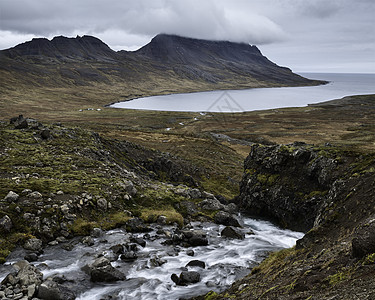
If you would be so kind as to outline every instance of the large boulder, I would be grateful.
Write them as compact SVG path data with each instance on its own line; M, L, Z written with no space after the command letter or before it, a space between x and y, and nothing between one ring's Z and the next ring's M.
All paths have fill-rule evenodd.
M72 300L76 299L76 296L74 292L70 289L52 280L46 280L39 286L38 291L38 295L37 293L38 298L45 300Z
M194 271L185 271L181 272L180 276L175 275L177 274L172 274L171 277L172 281L176 283L178 285L184 286L189 284L193 284L199 282L200 280L200 275L198 272Z
M103 257L101 257L97 259L89 266L88 265L88 269L91 279L91 281L96 282L112 282L116 281L125 280L125 275L121 272L112 266L110 262L107 258Z
M26 241L23 246L24 249L36 252L41 252L42 250L42 240L35 238L31 238Z
M19 196L18 194L12 191L9 191L7 195L4 199L6 201L11 203L12 202L16 202L18 200Z
M215 223L220 224L227 226L241 227L241 225L237 218L235 217L231 214L227 212L223 211L218 211L220 212L216 213L214 219Z
M221 232L221 236L224 237L232 239L239 239L243 240L245 238L245 234L240 230L236 228L230 226L226 226Z

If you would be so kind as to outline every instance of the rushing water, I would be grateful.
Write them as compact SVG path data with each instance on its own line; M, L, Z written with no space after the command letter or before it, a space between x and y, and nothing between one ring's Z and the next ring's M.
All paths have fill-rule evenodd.
M237 112L270 109L285 107L301 107L311 104L329 100L338 99L345 96L361 94L375 94L375 74L341 74L319 73L303 73L302 76L309 78L329 81L330 83L326 85L307 87L264 88L249 89L243 90L216 91L182 94L177 94L139 98L131 101L115 103L110 107L121 108L151 110L176 111L211 112Z
M292 247L298 239L302 237L302 233L279 229L269 222L247 218L243 218L244 226L242 230L246 233L246 238L242 240L233 240L220 237L220 233L224 226L210 223L192 223L193 227L206 232L209 242L209 246L204 246L184 248L179 246L167 246L162 244L166 237L156 234L157 226L146 238L146 247L140 249L139 258L133 262L126 262L119 260L111 263L126 275L126 280L109 284L91 283L88 276L80 269L85 265L92 262L99 254L109 255L111 246L123 243L129 240L129 235L121 229L113 230L105 233L102 237L94 239L95 244L89 247L81 243L77 244L72 251L63 250L60 246L53 246L46 248L44 252L34 264L42 270L44 278L58 274L72 281L73 289L79 294L77 299L84 300L102 299L110 294L115 299L173 299L188 298L206 293L211 290L221 291L236 280L246 275L251 267L262 260L267 252ZM201 282L187 286L177 286L171 279L171 274L175 273L179 275L190 260L200 260L206 263L206 268L202 269L195 267L188 269L198 271L201 276ZM22 258L23 252L13 253L10 261L0 269L0 278L2 278L9 272L10 264ZM166 261L163 265L154 267L151 261L155 257ZM187 250L194 250L194 257L187 255ZM164 230L172 230L172 227L163 227ZM248 234L251 229L256 234Z

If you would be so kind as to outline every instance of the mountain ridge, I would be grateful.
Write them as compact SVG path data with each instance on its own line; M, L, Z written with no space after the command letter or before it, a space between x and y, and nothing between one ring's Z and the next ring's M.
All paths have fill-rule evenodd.
M255 46L243 43L236 43L225 41L212 41L189 38L172 35L160 34L155 37L146 45L135 51L115 51L99 39L92 36L86 36L71 38L60 36L52 39L38 38L18 45L12 48L0 51L0 79L2 86L0 93L14 93L14 90L36 89L39 94L42 88L66 88L68 93L77 93L72 89L85 87L89 88L95 98L98 93L92 92L92 88L100 85L101 90L112 96L109 102L100 104L105 105L121 98L125 100L132 99L138 96L143 96L225 89L317 85L325 82L306 79L296 74L286 67L280 67L261 54L260 50Z

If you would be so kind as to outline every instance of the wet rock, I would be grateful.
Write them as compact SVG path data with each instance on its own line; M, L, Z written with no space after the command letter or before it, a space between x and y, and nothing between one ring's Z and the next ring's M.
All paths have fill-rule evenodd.
M123 254L124 252L124 246L120 244L116 245L113 246L109 249L113 251L113 253L120 255L118 254Z
M112 282L121 280L125 280L125 275L121 272L112 266L110 262L107 258L103 257L99 257L101 258L96 259L93 264L89 266L89 270L91 281L96 282Z
M143 247L147 246L146 245L146 241L142 238L138 237L132 237L131 236L130 241L139 245Z
M149 262L150 267L155 268L153 267L158 267L166 263L167 261L159 257L154 257L150 259Z
M226 226L241 227L241 225L237 218L230 214L230 213L222 211L218 211L220 212L216 213L214 219L215 223L224 225Z
M121 260L128 261L133 261L137 259L138 257L137 253L134 251L130 251L126 252L120 256Z
M195 254L193 250L187 250L186 253L188 256L194 256Z
M171 277L172 281L176 283L178 285L184 286L189 284L193 284L199 282L200 280L200 275L198 272L192 271L182 271L179 277L177 274L172 274Z
M371 218L357 228L356 228L352 242L352 254L354 257L361 258L367 255L375 252L375 215Z
M184 236L188 244L192 246L204 246L208 245L208 240L205 233L203 231L197 230L184 230L186 231L182 231L182 233Z
M72 300L76 299L76 296L74 292L70 289L52 280L46 280L39 286L38 291L37 297L44 300Z
M206 265L205 262L198 260L193 260L189 262L185 267L197 267L205 269Z
M38 260L38 255L35 253L29 253L25 255L24 259L28 261L29 262L34 262Z
M229 213L232 214L238 211L238 207L237 206L235 203L230 203L224 207L224 211Z
M31 238L33 239L28 239L23 246L24 249L36 252L41 252L42 250L42 240L35 238Z
M7 214L0 219L0 231L6 232L10 232L13 226L13 224L9 216Z
M6 201L10 203L12 202L16 202L19 198L19 195L16 193L12 191L9 191L7 195L4 199Z
M20 261L12 265L16 271L16 273L9 275L4 279L2 283L3 285L8 283L12 285L17 284L19 283L20 285L27 286L34 285L32 284L38 285L42 282L43 276L39 269L25 261Z
M239 239L243 240L245 238L245 234L241 231L238 229L231 226L226 226L221 232L221 236L233 239Z
M90 234L90 236L94 238L98 238L102 236L103 234L103 233L102 229L98 228L93 228Z
M83 237L81 241L83 242L81 243L88 245L86 246L90 246L94 245L94 242L91 236L85 236L87 237Z

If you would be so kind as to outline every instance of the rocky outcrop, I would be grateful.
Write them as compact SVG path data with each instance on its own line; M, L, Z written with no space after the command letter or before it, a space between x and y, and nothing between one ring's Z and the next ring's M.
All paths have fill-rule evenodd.
M339 173L339 166L342 162L327 154L326 150L301 143L297 143L289 145L266 146L260 145L254 145L244 164L245 171L241 183L239 201L242 209L253 215L271 219L284 227L301 231L307 231L313 227L321 207L326 200L329 191Z

